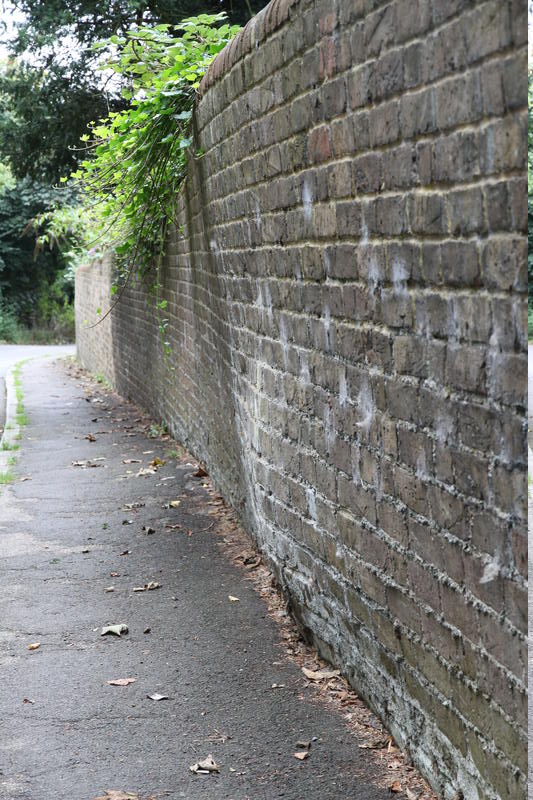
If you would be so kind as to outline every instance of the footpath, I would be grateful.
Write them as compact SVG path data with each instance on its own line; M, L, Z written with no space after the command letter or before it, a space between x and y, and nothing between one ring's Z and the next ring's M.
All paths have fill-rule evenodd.
M372 715L336 675L299 640L263 566L201 468L132 405L84 376L70 361L33 361L22 367L21 380L27 424L22 427L11 483L0 486L0 800L93 800L97 798L156 800L175 798L222 800L376 800L433 797ZM120 627L102 636L107 626L126 626L119 636Z

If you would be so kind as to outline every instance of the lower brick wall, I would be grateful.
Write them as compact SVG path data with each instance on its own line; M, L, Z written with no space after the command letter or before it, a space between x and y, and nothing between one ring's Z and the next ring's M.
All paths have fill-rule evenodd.
M132 283L110 316L93 329L86 326L109 307L110 265L81 267L75 278L78 358L160 419L206 466L273 566L301 624L377 712L443 798L525 798L527 738L526 315L526 57L519 3L410 1L367 4L275 1L253 20L229 52L219 56L204 83L196 114L197 138L205 156L192 162L160 276L172 355L165 360L155 312L146 285Z

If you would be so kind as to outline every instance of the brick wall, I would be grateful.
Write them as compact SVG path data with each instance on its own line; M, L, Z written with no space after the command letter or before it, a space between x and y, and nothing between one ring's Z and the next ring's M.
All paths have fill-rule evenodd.
M220 56L204 80L195 119L197 141L206 155L191 163L175 233L170 238L161 276L172 356L164 359L154 312L141 285L131 286L105 326L86 331L82 319L95 319L95 305L108 307L106 271L84 268L77 275L78 349L83 364L110 377L119 390L156 414L200 458L273 565L303 627L371 705L444 798L524 798L526 790L526 585L527 571L525 406L526 400L526 4L521 0L330 0L274 0Z

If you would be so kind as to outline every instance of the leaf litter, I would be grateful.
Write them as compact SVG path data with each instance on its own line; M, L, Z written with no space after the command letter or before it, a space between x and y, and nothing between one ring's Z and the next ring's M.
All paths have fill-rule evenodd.
M129 631L127 624L113 624L115 625L103 626L101 633L102 636L109 635L114 635L120 637L124 634L127 634Z
M161 588L161 584L156 581L150 581L150 582L141 587L135 587L131 590L136 593L155 590Z
M106 683L111 686L117 686L124 687L136 682L136 678L124 678L120 679L110 680L106 681Z
M210 753L209 755L189 767L190 771L196 774L204 774L219 773L220 771L219 767L214 760L212 755Z

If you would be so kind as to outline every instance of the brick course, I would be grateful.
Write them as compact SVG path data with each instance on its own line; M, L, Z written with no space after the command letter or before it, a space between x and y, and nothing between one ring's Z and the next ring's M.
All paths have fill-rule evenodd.
M525 798L526 789L526 393L526 108L525 45L518 4L509 1L395 0L391 2L273 0L216 59L202 83L194 121L202 158L192 161L160 276L172 356L164 359L155 314L143 285L131 285L110 317L91 330L97 307L109 308L110 265L81 267L75 280L79 359L164 421L207 467L273 566L301 624L379 714L443 798Z

